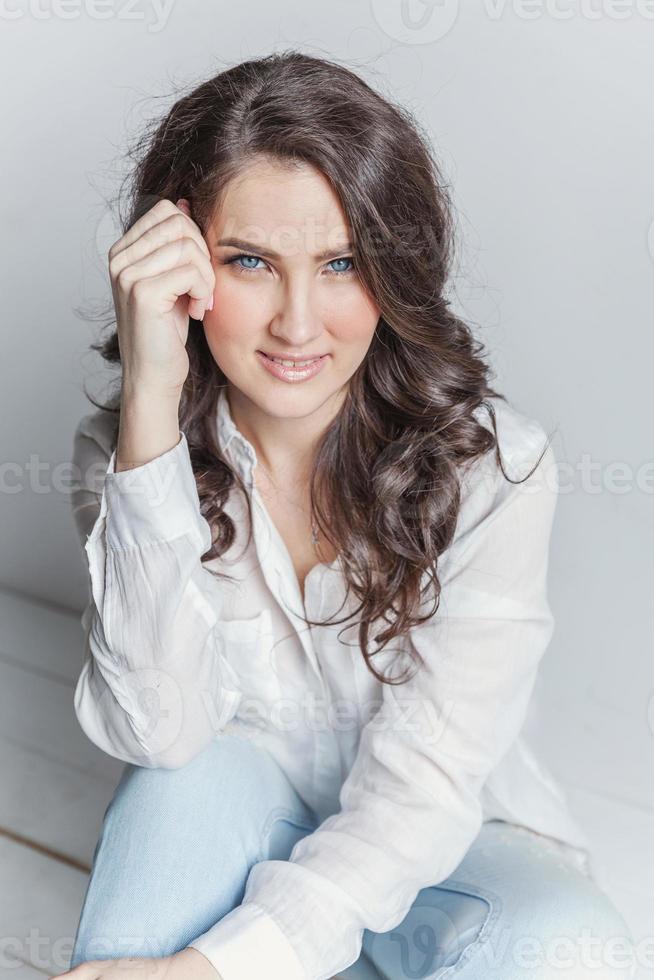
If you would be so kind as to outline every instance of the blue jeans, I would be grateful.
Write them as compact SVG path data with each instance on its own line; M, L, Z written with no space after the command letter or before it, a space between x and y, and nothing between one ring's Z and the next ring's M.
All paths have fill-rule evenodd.
M165 956L183 948L241 902L250 868L262 859L287 859L296 841L316 828L318 822L269 752L245 738L222 734L188 764L180 769L150 769L127 764L106 811L79 920L70 968L86 960L141 956ZM625 921L598 885L562 856L558 843L515 825L494 819L485 823L460 864L446 880L421 890L404 920L387 933L364 932L361 957L339 975L347 980L399 980L455 977L459 980L625 980L633 975L626 962L635 956Z

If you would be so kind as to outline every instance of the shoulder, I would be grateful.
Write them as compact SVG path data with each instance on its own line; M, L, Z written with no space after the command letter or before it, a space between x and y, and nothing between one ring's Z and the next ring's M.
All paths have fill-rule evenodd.
M548 434L538 420L521 412L509 402L496 397L492 397L485 400L492 408L495 418L500 452L507 471L515 479L528 472L538 458L548 442ZM486 405L482 404L474 412L475 419L487 429L493 431L490 413ZM490 458L495 455L494 450L486 456Z
M112 442L118 428L118 414L97 409L81 417L75 429L73 438L72 461L75 471L74 481L70 494L73 518L83 546L98 516L104 481L113 449Z
M108 461L113 451L118 430L118 414L97 409L81 417L76 427L73 436L74 457L82 456L85 458L93 456L99 459L104 456Z
M74 431L72 451L72 462L78 475L80 489L90 491L95 494L101 494L103 484L118 433L118 414L97 409L81 417Z
M558 494L557 458L551 445L551 436L538 420L521 412L507 401L493 397L487 399L494 412L499 450L505 474L499 466L495 446L462 470L460 482L461 494L459 512L453 545L467 540L476 533L481 535L492 523L500 523L508 530L509 523L516 528L524 523L550 525ZM474 413L475 418L489 431L494 432L489 410L482 404ZM512 516L511 520L497 521L510 507Z

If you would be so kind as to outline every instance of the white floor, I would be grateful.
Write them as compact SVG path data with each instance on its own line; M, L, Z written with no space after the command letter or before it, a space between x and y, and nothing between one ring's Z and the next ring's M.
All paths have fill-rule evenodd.
M2 927L4 972L14 980L27 980L64 973L68 968L77 921L88 878L88 871L105 809L122 769L122 763L103 754L85 738L74 715L72 695L81 664L82 637L79 618L0 590L0 912ZM573 809L592 840L594 856L612 898L623 913L643 951L637 980L654 980L654 967L645 968L646 954L654 962L654 733L638 718L596 699L582 710L556 702L558 710L547 713L550 720L539 736L550 764L567 789Z

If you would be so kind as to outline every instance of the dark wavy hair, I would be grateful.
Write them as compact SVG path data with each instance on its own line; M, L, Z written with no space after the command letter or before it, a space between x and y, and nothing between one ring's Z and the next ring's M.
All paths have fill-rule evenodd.
M124 233L160 199L188 198L194 220L205 234L230 180L257 156L285 165L310 164L328 179L348 218L355 269L381 311L370 348L351 380L344 404L317 447L310 479L310 497L316 523L342 557L348 595L357 596L358 643L369 670L381 683L403 683L409 676L387 677L376 670L371 659L391 641L438 612L439 601L438 557L452 541L459 511L462 467L493 449L504 478L511 481L502 464L491 397L505 398L488 385L490 370L468 325L455 315L444 293L453 260L454 226L450 195L429 142L411 113L382 97L353 71L337 63L291 50L240 63L197 85L174 103L165 116L149 123L127 155L135 162L129 176L128 214L120 219ZM212 546L202 561L221 556L235 540L236 528L223 509L232 487L243 491L249 515L248 543L252 534L252 513L246 488L219 449L215 426L217 399L227 380L210 353L203 330L190 327L187 344L190 368L180 401L180 428L186 434L202 512L212 529ZM120 362L117 330L104 341L90 346L109 362ZM107 406L86 395L97 408L120 414L120 389ZM482 403L491 415L492 433L472 415ZM433 607L422 616L417 612L427 589L433 591ZM379 648L369 650L372 626L385 626L372 637ZM324 622L342 624L349 616Z

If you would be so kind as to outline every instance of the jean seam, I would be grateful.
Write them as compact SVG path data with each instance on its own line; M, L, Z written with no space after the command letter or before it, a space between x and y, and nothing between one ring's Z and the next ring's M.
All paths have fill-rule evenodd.
M449 878L447 884L439 883L436 887L459 894L465 894L485 900L489 907L488 913L476 938L466 945L455 963L448 967L442 972L438 970L434 973L429 975L425 980L444 980L468 965L473 956L477 954L488 939L501 914L502 902L497 895L485 889L467 882Z

